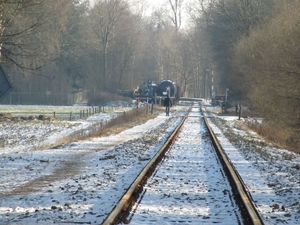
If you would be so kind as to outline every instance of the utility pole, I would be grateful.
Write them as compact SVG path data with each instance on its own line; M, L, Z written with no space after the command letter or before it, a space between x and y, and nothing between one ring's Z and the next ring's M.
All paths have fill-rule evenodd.
M225 101L226 105L227 104L227 100L229 88L226 88Z
M214 97L214 85L213 81L214 83L213 78L213 69L211 72L211 97L210 95L211 99Z
M205 80L205 96L204 96L206 99L209 98L210 94L211 94L210 91L210 82L209 84L210 78L209 80L210 69L206 69Z
M228 99L227 101L228 97L228 94L229 88L226 88L225 98L224 107L224 112L227 112L228 104Z

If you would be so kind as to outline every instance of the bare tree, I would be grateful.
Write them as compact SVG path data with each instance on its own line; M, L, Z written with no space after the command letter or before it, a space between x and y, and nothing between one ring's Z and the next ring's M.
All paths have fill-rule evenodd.
M169 19L170 19L176 30L177 31L181 28L182 22L182 18L183 6L184 0L167 0L165 13L167 14Z
M300 91L299 87L300 77L299 50L299 37L300 33L299 24L300 23L299 16L300 5L298 1L289 1L284 3L280 2L276 7L270 18L258 29L253 30L247 38L242 39L236 47L237 54L235 59L236 65L240 72L239 76L241 87L248 95L252 108L260 112L260 114L271 122L278 125L298 129L300 122L300 117L298 112L300 108Z
M198 0L197 3L189 7L193 21L195 25L195 29L201 30L199 38L207 50L203 52L206 56L202 55L203 61L202 65L208 69L214 68L214 86L215 90L219 90L220 94L224 92L226 88L232 89L232 94L239 98L241 93L237 89L238 85L235 74L236 72L232 62L235 52L233 47L243 36L247 36L252 29L259 25L268 14L270 12L272 0L268 0L264 1L260 0ZM205 70L203 70L203 74L205 74Z
M224 22L229 21L232 25L237 30L242 34L248 34L250 30L262 21L268 14L271 10L273 4L273 0L197 0L196 4L192 6L189 6L189 11L191 12L191 16L196 22L200 15L205 20L208 25L212 25L217 22L216 18L222 18Z
M48 51L44 51L46 47L50 51L50 45L55 46L53 45L60 44L54 39L59 38L57 32L53 32L55 29L61 33L63 32L63 22L68 14L65 14L66 4L72 4L68 1L50 0L49 1L43 0L34 0L30 1L18 0L14 1L10 0L3 0L0 5L0 38L1 62L3 63L15 65L23 69L36 69L41 67L47 59L51 58L52 54ZM45 34L48 32L51 33L51 36ZM53 34L57 35L54 38ZM48 39L46 43L45 39ZM53 47L51 51L55 49Z
M114 38L114 30L116 25L120 19L127 8L127 4L121 0L103 0L105 1L100 1L95 5L91 11L90 17L92 24L92 29L95 35L96 44L94 43L95 48L101 50L102 58L102 74L101 72L102 80L99 82L102 83L102 88L105 90L109 90L108 81L109 78L107 72L107 60L108 48L110 43Z
M115 37L109 50L109 61L108 65L111 72L108 80L113 90L121 89L128 86L130 78L129 75L131 73L130 68L134 60L135 55L141 55L138 48L139 44L140 46L142 29L141 24L141 20L140 16L132 14L128 12L123 14L122 19L116 25L114 33ZM131 86L129 89L133 88Z

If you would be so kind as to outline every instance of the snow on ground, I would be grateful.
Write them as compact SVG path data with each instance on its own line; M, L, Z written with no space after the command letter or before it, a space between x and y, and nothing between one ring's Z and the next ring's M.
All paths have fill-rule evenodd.
M209 120L212 127L226 153L241 176L261 214L266 225L279 224L288 224L293 225L300 224L300 203L299 199L300 195L300 155L288 151L283 149L279 149L269 144L255 133L240 129L237 123L242 123L246 120L239 121L237 116L219 116L209 113L210 109L208 107L207 112L210 116ZM230 144L229 139L236 140Z
M87 137L95 130L99 129L112 119L120 115L120 112L113 112L109 113L98 113L85 119L79 119L75 121L57 120L24 120L20 119L14 120L9 118L0 122L1 129L0 136L0 154L7 153L15 153L35 150L47 148L56 146L67 141L70 141L80 137ZM1 113L11 112L13 115L17 112L22 115L23 110L30 113L31 110L36 111L37 106L0 106ZM66 111L75 110L79 111L83 106L79 107L58 107L62 112L62 110ZM43 113L49 112L54 107L41 106L40 112ZM123 108L124 112L130 108Z
M174 128L174 124L178 123L181 116L175 117L158 116L144 124L125 131L119 134L106 137L93 138L82 141L73 142L55 149L15 152L4 150L0 158L0 173L4 179L0 186L0 224L37 224L65 223L100 224L119 199L123 192L132 182L142 168L157 151L157 140L161 146L166 138L161 134L168 135ZM96 117L102 115L96 115L89 120L95 121ZM78 132L77 125L73 131Z
M0 173L2 180L0 184L0 224L50 224L54 222L66 224L83 223L98 223L103 220L119 193L129 186L130 180L125 182L124 178L133 177L156 151L158 147L156 142L167 137L161 135L166 131L171 131L173 125L181 116L180 114L169 117L161 115L145 124L109 137L90 139L86 141L74 142L56 149L39 150L45 146L49 146L67 136L69 137L78 132L88 135L94 127L117 115L116 113L99 113L86 120L69 122L34 122L30 124L23 122L0 122ZM246 142L243 138L262 141L257 135L240 130L235 124L237 118L227 117L222 117L224 123L218 123L220 116L216 116L215 121L211 117L212 123L217 124L214 128L221 140L222 144L243 176L244 181L247 185L255 202L269 224L288 224L293 225L300 224L300 184L299 155L280 149L274 148L266 144L262 148L254 142ZM226 133L229 129L239 136L241 141L237 143L230 143L220 132Z

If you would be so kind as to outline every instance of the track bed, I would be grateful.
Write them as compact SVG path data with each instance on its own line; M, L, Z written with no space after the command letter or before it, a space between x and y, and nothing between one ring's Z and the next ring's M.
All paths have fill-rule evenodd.
M218 159L199 110L196 106L189 115L182 127L176 140L166 155L164 160L159 166L145 187L140 202L133 209L133 211L129 217L130 224L233 224L242 224L242 217L239 209L234 200L234 195L222 167L221 163Z

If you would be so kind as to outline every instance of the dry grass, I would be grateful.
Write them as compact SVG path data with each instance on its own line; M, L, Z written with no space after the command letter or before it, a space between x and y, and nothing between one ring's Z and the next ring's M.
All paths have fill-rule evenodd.
M109 93L107 92L103 92L101 91L94 94L93 99L91 98L89 103L87 104L90 105L105 105L110 102L119 101L127 102L129 103L133 100L127 97L123 97L116 94Z
M285 128L280 127L268 124L252 124L250 123L246 125L252 130L259 134L259 135L263 137L270 142L279 147L287 149L297 153L300 153L300 145L299 134L295 133L295 131L285 129Z
M266 123L261 124L259 123L252 123L248 122L250 123L239 123L235 124L238 125L241 129L245 130L249 130L249 129L255 132L264 138L275 146L286 149L292 151L296 153L300 153L300 135L299 130L290 130L284 127L280 127ZM242 112L242 116L243 118L252 117L258 117L257 113L254 112L250 110L246 110ZM230 109L226 114L223 115L233 116L237 116L234 109Z
M82 136L82 131L76 132L68 136L64 137L53 145L54 146L43 146L43 148L55 147L77 140L85 140L90 138L104 136L102 137L108 136L112 134L117 134L125 130L141 124L145 123L150 119L152 119L162 112L160 107L155 106L152 115L149 111L149 109L145 108L141 108L138 110L134 109L126 112L122 115L115 118L111 120L102 127L99 129L95 129L92 133L87 136ZM41 147L40 145L39 148Z
M162 111L158 108L155 108L152 114L145 109L133 110L125 113L121 116L112 120L107 124L105 128L98 132L93 135L94 136L107 136L113 134L117 134L125 130L144 123L151 119L155 118Z

